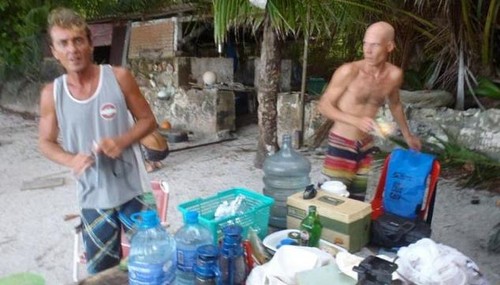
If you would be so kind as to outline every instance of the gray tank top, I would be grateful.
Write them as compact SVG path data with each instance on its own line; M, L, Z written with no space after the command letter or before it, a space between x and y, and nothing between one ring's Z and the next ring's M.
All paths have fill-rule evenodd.
M64 150L74 154L79 153L92 154L93 142L97 142L106 137L114 137L124 133L132 126L133 121L125 101L124 96L110 65L101 65L99 82L96 91L88 100L78 100L71 95L68 88L66 75L59 76L54 82L54 96L57 119ZM138 151L134 151L133 146L124 150L120 158L112 159L102 154L96 155L94 164L81 175L77 179L78 200L81 208L106 209L116 207L143 193L138 165L143 160L136 156Z

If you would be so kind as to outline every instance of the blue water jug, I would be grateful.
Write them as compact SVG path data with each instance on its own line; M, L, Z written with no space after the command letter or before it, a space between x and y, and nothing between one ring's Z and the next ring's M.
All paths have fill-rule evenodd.
M128 264L129 285L156 285L160 284L165 285L173 284L175 277L175 241L171 235L161 226L159 218L156 211L149 210L133 214L131 217L135 224L137 231L132 237L130 245L130 251Z
M214 244L213 237L209 229L200 224L198 218L198 212L194 211L188 211L185 216L185 225L176 232L174 236L176 243L177 264L176 277L176 284L181 285L191 285L195 283L195 278L193 270L193 267L196 262L197 256L197 248L203 245Z
M287 207L286 203L287 197L295 193L303 191L310 183L310 179L309 174L311 170L311 164L307 158L293 149L291 142L291 137L288 133L283 135L281 148L278 152L266 158L263 165L264 176L263 178L264 186L263 193L267 196L274 198L275 202L271 209L269 225L278 228L286 228L286 223Z
M213 245L204 245L197 248L197 260L194 266L193 270L195 274L195 285L222 285L221 274L220 269L218 265L219 252L217 247Z

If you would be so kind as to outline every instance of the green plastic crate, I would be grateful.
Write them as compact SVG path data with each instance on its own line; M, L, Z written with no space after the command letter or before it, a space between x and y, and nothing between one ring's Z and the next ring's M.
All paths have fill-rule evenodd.
M326 85L327 85L327 82L322 78L310 77L307 81L307 92L309 95L316 96L320 96L322 95Z
M237 224L243 227L243 237L246 238L248 230L251 225L257 232L258 236L262 239L267 235L270 212L271 207L274 203L274 199L256 192L243 188L233 188L231 189L219 192L216 195L205 198L200 198L178 205L178 209L182 214L185 222L185 216L188 211L197 211L199 214L199 222L210 230L216 243L222 238L222 230L226 225ZM216 210L220 204L224 201L230 202L236 198L240 194L246 197L242 203L245 209L244 212L222 218L215 220L214 215Z

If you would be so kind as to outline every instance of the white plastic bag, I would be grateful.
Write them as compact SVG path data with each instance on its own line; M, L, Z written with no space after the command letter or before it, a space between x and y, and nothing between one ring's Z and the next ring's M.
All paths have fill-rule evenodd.
M430 239L424 238L409 246L400 248L397 254L399 258L396 261L398 268L397 272L405 278L416 284L437 285L463 285L467 284L474 285L485 285L489 284L479 271L479 269L475 263L467 257L455 249L448 246L436 243Z
M251 4L261 9L265 9L266 8L267 0L249 0Z
M255 267L247 278L246 285L292 285L297 284L296 277L295 278L296 273L327 265L336 261L331 255L317 248L298 246L284 245L279 248L271 260L263 265Z

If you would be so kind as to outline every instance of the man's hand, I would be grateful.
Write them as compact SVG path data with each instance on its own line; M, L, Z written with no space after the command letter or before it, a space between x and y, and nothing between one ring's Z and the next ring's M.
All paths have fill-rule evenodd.
M411 134L407 136L409 137L405 137L405 139L407 143L409 148L415 150L420 151L421 149L421 143L420 139L412 134Z
M99 141L101 142L96 143L94 151L97 153L102 153L111 158L115 159L119 157L122 153L123 152L123 148L119 142L115 139L110 138L106 138Z
M94 158L90 155L83 154L79 153L74 156L73 157L70 162L70 167L74 175L79 176L88 168L94 163Z
M374 131L376 126L376 122L372 118L368 117L363 117L359 118L357 123L355 126L360 130L365 133L370 133Z

